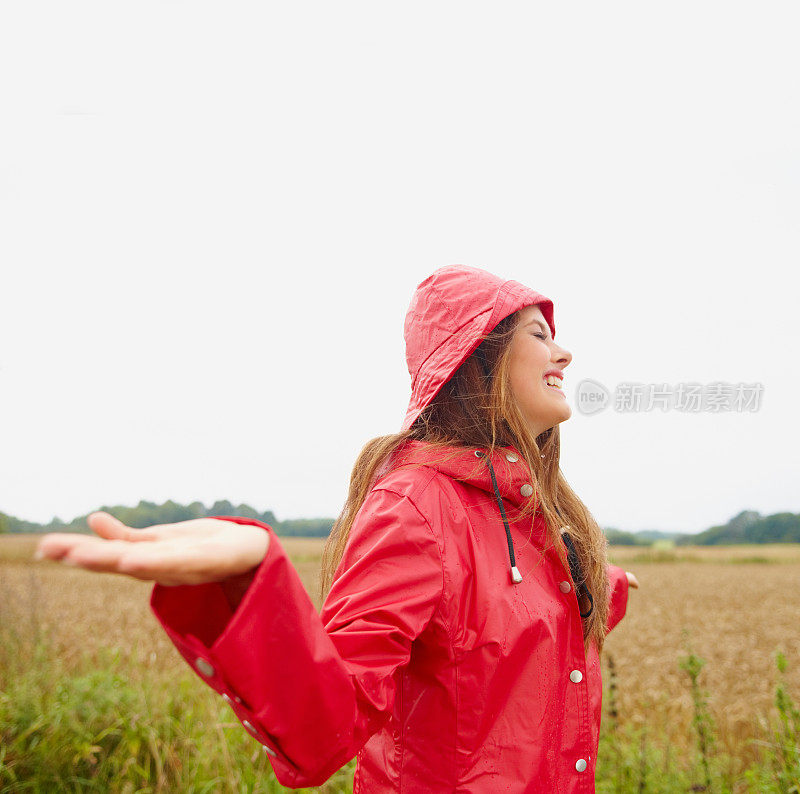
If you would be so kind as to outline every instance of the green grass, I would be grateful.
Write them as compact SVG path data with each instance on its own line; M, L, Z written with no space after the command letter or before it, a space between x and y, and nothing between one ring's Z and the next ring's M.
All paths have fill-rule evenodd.
M229 708L188 673L167 684L145 680L131 684L118 654L108 650L83 658L76 673L67 674L43 642L23 664L3 655L12 668L9 682L0 693L0 792L34 792L44 794L59 792L121 792L125 794L148 794L158 792L269 794L288 791L277 782L261 746L246 733ZM352 763L317 791L335 793L352 791Z
M786 687L783 677L787 667L785 655L779 651L774 654L779 675L775 691L776 716L761 721L768 725L762 737L751 741L759 751L756 761L745 768L740 759L719 750L715 734L715 726L708 709L709 694L700 684L701 672L707 663L687 648L687 655L678 661L679 666L687 675L686 683L694 706L691 724L686 724L686 731L694 733L696 743L687 757L679 757L667 740L648 725L620 724L615 702L616 681L613 659L609 660L610 674L604 682L604 714L601 732L596 781L597 794L676 794L686 792L713 792L717 794L800 794L800 713Z
M17 655L4 643L2 657L7 683L0 695L0 791L5 792L120 792L127 794L163 792L256 794L289 791L277 783L261 747L246 734L230 710L189 672L173 681L130 681L118 651L106 650L84 658L73 673L67 675L45 641L39 641L30 654ZM607 676L596 788L600 794L639 792L666 794L691 791L779 794L800 791L800 714L781 679L776 688L777 715L768 733L759 741L762 751L759 763L743 770L736 759L717 752L706 708L706 695L697 684L704 662L690 653L681 663L695 702L695 720L686 726L687 733L699 726L697 752L690 758L677 757L652 726L621 722L614 703L615 675ZM353 761L322 788L305 790L340 794L352 791ZM777 653L778 671L785 672L786 658Z

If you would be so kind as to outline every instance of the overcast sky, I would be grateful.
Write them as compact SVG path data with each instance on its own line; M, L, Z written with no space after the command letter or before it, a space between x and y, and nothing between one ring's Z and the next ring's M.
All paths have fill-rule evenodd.
M798 268L800 247L800 14L796 3L675 2L669 3L299 3L103 2L4 2L0 24L0 510L27 520L69 519L107 504L227 499L274 511L278 518L334 516L342 506L353 461L367 439L399 430L410 393L402 333L405 312L416 285L440 265L466 263L527 284L555 301L556 340L574 355L564 381L574 416L562 426L562 469L602 526L699 532L745 509L798 512ZM758 411L602 411L588 416L577 409L575 389L586 378L613 390L624 382L763 384Z

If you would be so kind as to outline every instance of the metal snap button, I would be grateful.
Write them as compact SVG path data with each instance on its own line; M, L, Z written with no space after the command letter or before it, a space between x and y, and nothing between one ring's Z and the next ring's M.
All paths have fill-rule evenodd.
M200 673L206 677L210 677L215 674L215 670L213 666L206 660L202 658L198 658L195 662L195 666Z

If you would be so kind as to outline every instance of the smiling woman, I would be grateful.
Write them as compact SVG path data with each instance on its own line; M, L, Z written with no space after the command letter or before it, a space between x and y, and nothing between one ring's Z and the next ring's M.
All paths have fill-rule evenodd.
M40 555L99 571L112 571L155 581L150 606L176 647L201 678L227 701L248 732L262 744L281 783L292 787L318 785L356 755L355 792L509 792L594 792L602 693L599 657L606 634L624 617L634 576L607 562L604 533L561 475L559 426L571 413L560 384L572 355L556 343L552 301L523 285L465 265L440 268L417 287L405 320L405 339L412 394L400 431L366 443L354 466L347 499L326 546L322 572L323 608L318 614L272 528L256 520L227 516L133 531L103 512L88 519L99 539L47 535L40 543Z

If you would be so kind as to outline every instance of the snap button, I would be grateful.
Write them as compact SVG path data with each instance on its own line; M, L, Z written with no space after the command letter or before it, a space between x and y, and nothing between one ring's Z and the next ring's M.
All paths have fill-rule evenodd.
M570 680L575 683L581 682L583 677L580 670L573 670L569 676Z
M513 463L518 462L519 458L516 454L512 453L506 453L506 458L509 462Z
M278 757L277 756L276 752L266 745L267 744L262 745L262 746L265 751L265 752L274 757Z
M222 697L227 703L232 705L235 701L237 704L241 704L241 698L235 695L232 699L227 693L222 693Z
M243 719L242 723L243 727L253 734L256 734L257 732L255 728L249 721Z
M215 670L213 666L206 660L202 658L198 658L195 663L196 668L200 673L206 677L210 677L215 674Z
M533 493L533 487L529 483L525 483L520 489L521 495L526 498L530 497Z
M559 584L559 588L562 593L568 593L571 589L571 584L567 581L561 581Z
M587 763L585 759L578 759L575 765L576 770L579 772L585 771L587 767Z

